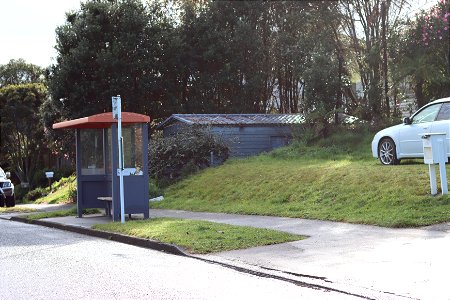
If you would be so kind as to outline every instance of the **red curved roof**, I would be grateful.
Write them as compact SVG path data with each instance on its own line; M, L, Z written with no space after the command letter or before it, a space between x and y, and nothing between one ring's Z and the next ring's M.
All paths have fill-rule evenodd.
M83 128L109 128L113 123L117 123L117 120L113 119L112 112L107 112L86 117L72 120L65 121L53 124L53 129ZM122 124L145 123L150 122L150 117L145 115L129 112L122 112Z

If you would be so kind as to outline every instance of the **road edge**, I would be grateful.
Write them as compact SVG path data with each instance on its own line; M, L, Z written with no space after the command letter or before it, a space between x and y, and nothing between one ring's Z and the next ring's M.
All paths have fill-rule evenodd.
M115 233L94 229L83 227L76 226L72 225L67 225L49 221L39 220L32 220L17 216L13 216L9 220L29 224L39 225L41 226L63 230L67 231L86 235L105 239L122 243L141 247L159 251L176 255L183 256L191 256L186 254L182 249L175 245L152 240L146 239Z

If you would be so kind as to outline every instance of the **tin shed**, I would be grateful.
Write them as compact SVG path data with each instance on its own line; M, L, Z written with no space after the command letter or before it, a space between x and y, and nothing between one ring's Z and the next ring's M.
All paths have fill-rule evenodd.
M167 136L178 133L185 126L200 126L204 127L225 140L230 148L230 155L234 157L244 157L253 155L287 145L292 140L293 128L304 123L304 119L303 115L297 114L174 114L158 125L157 129L163 130L163 135Z

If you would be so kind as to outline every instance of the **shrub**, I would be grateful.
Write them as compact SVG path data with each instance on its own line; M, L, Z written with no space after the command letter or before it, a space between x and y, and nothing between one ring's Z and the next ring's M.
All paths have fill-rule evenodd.
M149 170L151 177L156 178L160 187L169 184L170 184L184 177L210 166L211 152L213 152L214 160L215 164L223 163L229 156L229 149L226 143L221 139L213 134L206 128L200 128L193 126L184 126L177 134L170 136L157 138L150 141L149 154Z
M69 190L67 199L69 202L73 202L73 203L77 202L77 191L76 187L72 186L71 186Z
M62 168L55 170L53 181L58 181L61 179L71 177L71 175L75 174L75 170L76 171L73 167L62 167Z
M31 201L34 201L39 198L46 196L49 193L45 190L47 189L42 188L38 187L40 188L37 188L28 192L24 197L24 199Z
M50 168L44 168L34 172L31 184L33 188L34 187L48 187L49 185L49 181L45 173L53 170ZM53 183L70 176L75 173L75 170L71 167L64 167L54 171L54 175L51 181Z
M23 188L20 184L18 184L14 186L14 193L16 202L19 202L23 200L25 195L27 194L28 190L27 188Z
M152 178L150 178L149 185L149 197L152 198L158 197L162 195L163 193L162 189L160 189L156 183L156 180Z
M45 175L46 169L40 169L42 170L37 170L33 175L32 181L31 184L32 188L37 187L44 187L48 186L48 180Z

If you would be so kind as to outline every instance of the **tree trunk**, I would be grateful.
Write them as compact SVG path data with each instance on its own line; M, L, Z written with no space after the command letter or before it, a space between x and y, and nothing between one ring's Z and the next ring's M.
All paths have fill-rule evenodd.
M383 57L383 63L384 89L386 116L390 118L390 106L388 92L388 75L387 46L386 35L387 25L386 21L387 9L385 1L384 0L381 4L382 22L382 35Z
M426 101L424 97L423 90L424 80L422 79L416 79L415 90L414 88L415 95L417 102L418 107L421 107L426 104Z

